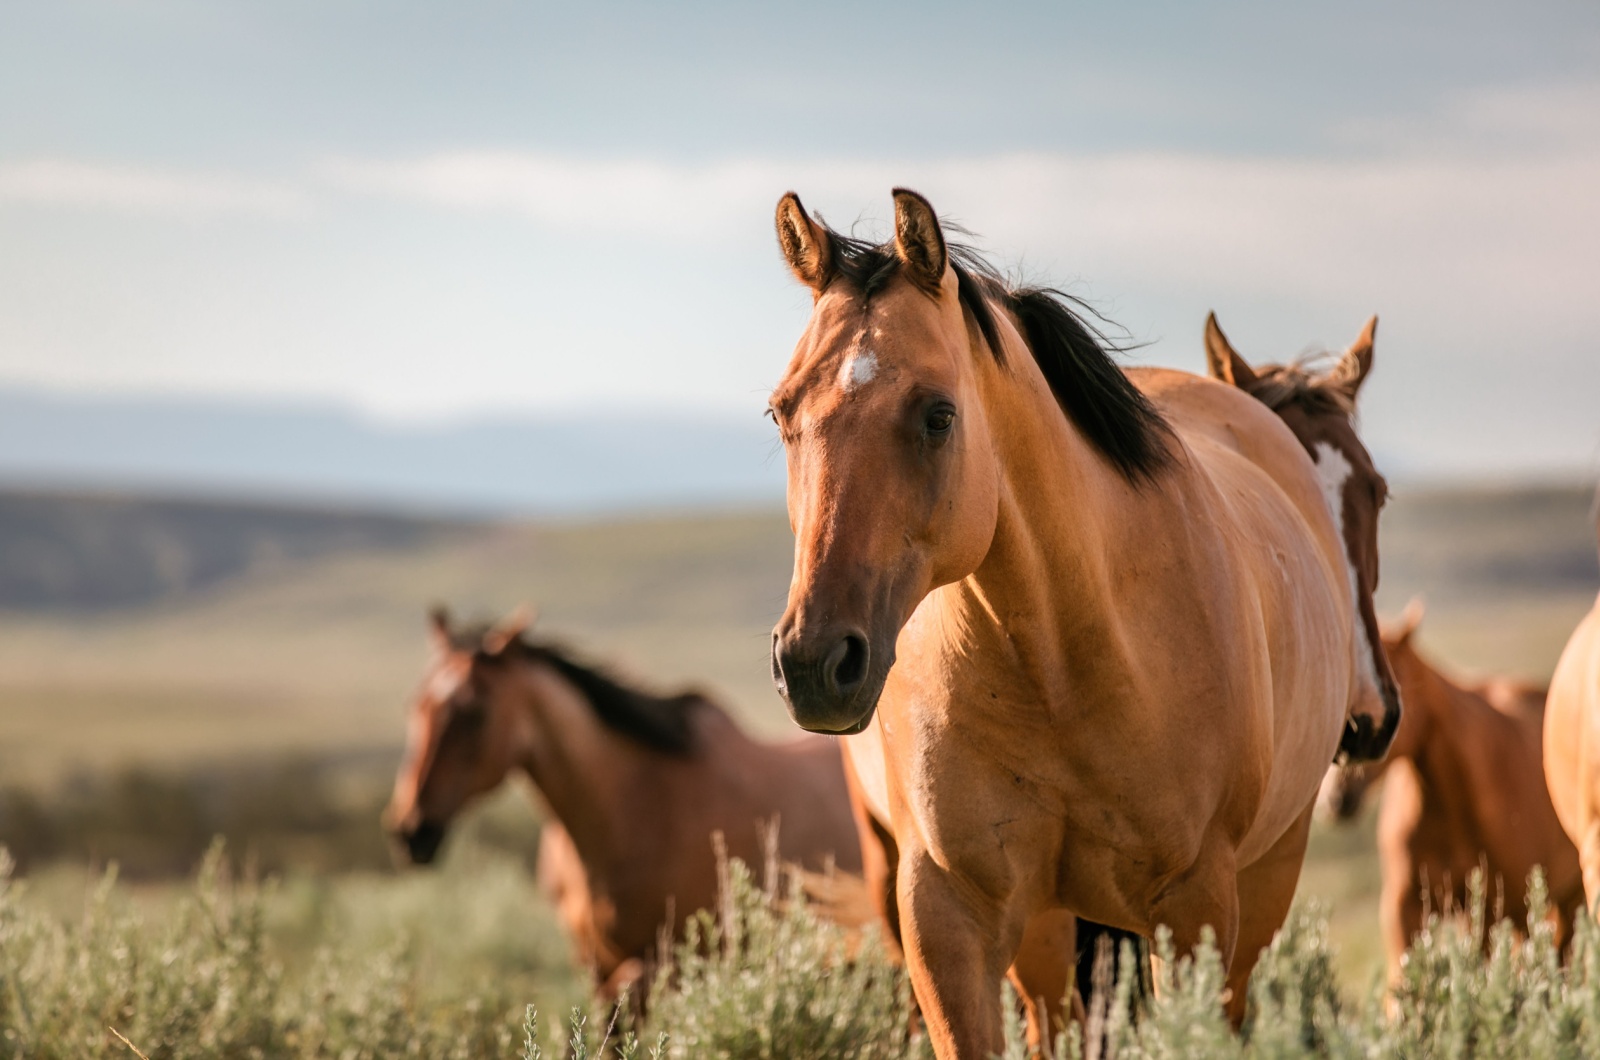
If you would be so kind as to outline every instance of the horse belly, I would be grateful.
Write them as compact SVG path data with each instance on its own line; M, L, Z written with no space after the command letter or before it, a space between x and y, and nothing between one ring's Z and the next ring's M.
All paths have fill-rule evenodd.
M1321 535L1305 524L1298 509L1273 489L1249 489L1257 475L1232 466L1220 478L1238 477L1247 481L1237 485L1242 530L1256 546L1254 562L1247 565L1247 580L1253 588L1268 677L1269 702L1258 706L1260 749L1271 757L1263 766L1266 779L1257 813L1238 850L1239 864L1247 866L1266 853L1314 801L1329 764L1333 760L1355 688L1354 604L1339 562L1331 561ZM1234 465L1235 459L1223 458L1224 465Z

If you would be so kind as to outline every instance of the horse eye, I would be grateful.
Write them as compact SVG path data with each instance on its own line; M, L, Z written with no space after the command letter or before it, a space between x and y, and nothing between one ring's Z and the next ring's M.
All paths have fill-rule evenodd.
M956 415L955 409L951 405L941 403L935 406L928 411L925 417L924 425L926 432L930 438L939 439L947 435L952 428Z

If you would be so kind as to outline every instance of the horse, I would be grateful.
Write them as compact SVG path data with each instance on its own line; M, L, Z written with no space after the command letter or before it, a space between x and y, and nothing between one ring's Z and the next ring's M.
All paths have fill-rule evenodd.
M530 638L527 617L516 616L495 626L457 631L441 608L430 614L431 660L410 708L407 747L383 821L414 865L433 861L452 818L517 770L528 776L545 812L537 875L601 997L614 1002L626 988L638 1012L658 957L656 947L664 927L676 938L696 910L715 907L719 873L713 838L720 832L728 855L761 866L774 827L777 857L809 873L860 873L860 855L840 758L832 739L809 735L779 743L760 742L745 734L722 708L697 690L664 697L637 689L582 661L553 641Z
M938 1057L979 1057L1001 1049L1000 979L1021 974L1026 938L1059 938L1074 915L1148 937L1162 924L1186 953L1211 929L1228 971L1227 1015L1242 1021L1249 973L1290 909L1320 778L1334 755L1381 757L1399 721L1362 662L1343 546L1311 460L1278 416L1234 387L1166 368L1122 371L1067 297L1049 289L1009 287L974 251L948 243L933 207L916 192L896 189L893 241L879 246L845 236L812 219L792 192L776 208L777 239L791 273L814 292L811 317L769 404L786 452L795 563L786 610L773 631L773 679L801 728L842 735L857 794L893 839L895 910L911 981Z
M1587 903L1591 910L1600 899L1600 596L1577 626L1562 653L1552 677L1543 733L1547 789L1566 834L1578 848Z
M1213 312L1206 319L1204 342L1209 375L1257 398L1280 416L1314 462L1325 497L1344 539L1348 575L1357 605L1363 662L1371 669L1366 679L1377 683L1387 710L1399 715L1402 697L1388 658L1379 645L1380 635L1374 597L1379 581L1378 521L1390 490L1354 427L1358 393L1373 367L1377 316L1370 317L1356 340L1330 369L1318 375L1307 360L1253 367L1234 349L1219 325Z
M1419 652L1414 642L1424 611L1415 599L1397 621L1384 627L1381 642L1399 682L1406 709L1388 755L1382 762L1346 767L1335 774L1333 806L1340 820L1355 818L1372 783L1384 776L1377 831L1382 875L1381 922L1390 983L1399 981L1402 958L1431 912L1472 913L1469 885L1474 872L1483 871L1491 915L1507 917L1520 927L1528 921L1527 884L1535 867L1543 867L1559 944L1566 945L1584 895L1577 850L1563 830L1545 786L1542 738L1546 697L1544 688L1503 677L1464 685L1441 671Z

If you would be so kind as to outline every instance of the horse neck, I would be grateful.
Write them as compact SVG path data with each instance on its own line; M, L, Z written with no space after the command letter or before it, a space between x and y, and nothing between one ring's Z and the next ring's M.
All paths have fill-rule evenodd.
M1473 817L1474 828L1483 815L1477 809L1479 796L1504 780L1494 775L1493 764L1473 745L1487 734L1497 739L1516 735L1499 731L1513 724L1475 692L1461 687L1427 663L1421 661L1423 695L1414 699L1428 711L1428 730L1421 748L1413 757L1413 764L1427 792L1436 793L1437 798L1430 800L1436 812Z
M1028 349L1017 341L1007 352L1007 366L987 363L982 373L984 402L999 463L1000 487L999 510L992 544L980 567L962 583L970 623L1005 625L1004 638L1043 671L1060 671L1052 658L1079 636L1104 642L1104 633L1114 622L1114 601L1111 589L1113 555L1133 512L1143 504L1136 491L1096 452L1062 410ZM1065 598L1074 602L1066 613L1056 605Z
M601 722L584 693L554 667L534 660L523 660L516 674L521 686L518 707L528 731L518 763L552 813L568 831L591 878L606 875L606 867L625 857L638 814L628 812L627 793L650 789L648 774L660 766L654 755Z

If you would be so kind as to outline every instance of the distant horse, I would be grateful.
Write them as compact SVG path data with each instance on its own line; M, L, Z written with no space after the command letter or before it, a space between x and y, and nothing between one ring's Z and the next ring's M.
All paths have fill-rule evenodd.
M716 704L694 691L665 698L640 691L574 659L565 649L524 635L525 618L467 632L453 631L444 611L430 618L434 655L411 709L407 749L384 821L415 864L431 862L454 815L519 769L531 779L551 823L543 830L538 877L602 995L612 1000L627 986L637 1001L651 973L659 933L669 924L675 935L696 910L715 906L718 877L712 834L722 832L729 854L757 867L764 860L764 828L776 824L779 858L812 872L860 872L860 855L838 752L832 740L812 735L776 745L752 740Z
M1593 909L1600 900L1600 597L1575 629L1560 658L1552 678L1544 730L1545 769L1548 790L1564 830L1578 848L1588 906Z
M1252 368L1235 350L1218 325L1215 314L1207 314L1205 344L1209 375L1257 398L1279 415L1311 456L1333 517L1343 536L1349 576L1360 622L1357 630L1366 664L1372 668L1366 679L1379 685L1387 710L1399 714L1401 698L1389 661L1379 646L1379 632L1374 599L1379 579L1378 520L1388 495L1388 488L1354 426L1357 395L1373 366L1377 316L1370 317L1356 341L1326 373L1315 374L1305 361Z
M1384 775L1378 834L1383 880L1381 920L1391 983L1399 978L1401 958L1423 925L1427 912L1470 912L1469 883L1474 871L1484 871L1491 916L1501 912L1521 929L1528 920L1526 885L1535 866L1543 867L1561 944L1570 938L1574 916L1584 899L1577 851L1564 832L1545 787L1541 735L1545 714L1545 690L1526 683L1501 678L1463 686L1441 672L1418 652L1413 641L1423 613L1415 600L1398 622L1386 627L1381 641L1400 684L1406 710L1386 760L1336 772L1333 804L1341 819L1355 816L1370 785Z
M1398 720L1363 659L1343 547L1310 458L1277 416L1236 389L1184 373L1153 369L1124 374L1058 293L1008 287L971 252L949 246L933 209L916 193L897 190L893 244L867 245L814 222L791 193L777 207L778 238L791 270L816 295L811 320L770 403L787 451L789 513L798 544L788 606L773 635L773 675L798 724L844 735L858 795L893 839L897 916L912 982L939 1057L978 1057L1001 1049L999 984L1031 933L1056 934L1068 913L1147 936L1164 923L1185 952L1212 926L1228 970L1229 1016L1242 1019L1249 973L1291 906L1320 777L1340 746L1354 758L1382 756Z

